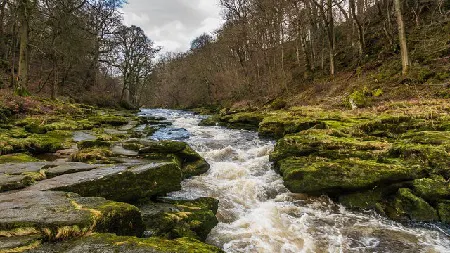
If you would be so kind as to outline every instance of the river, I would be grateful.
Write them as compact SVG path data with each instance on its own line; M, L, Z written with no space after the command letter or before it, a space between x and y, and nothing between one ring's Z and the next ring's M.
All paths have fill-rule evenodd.
M227 252L264 252L268 253L327 252L450 252L450 232L433 225L405 226L382 217L372 212L363 213L350 211L325 197L310 197L289 192L283 185L282 178L272 168L268 157L274 146L274 141L261 139L255 132L227 129L220 127L197 126L203 117L188 112L158 109L141 111L141 115L162 116L172 122L173 126L155 132L154 139L170 139L186 141L210 163L211 167L207 174L184 181L180 192L171 193L171 197L195 198L207 196L217 198L220 202L217 216L220 222L209 235L207 242L222 248Z

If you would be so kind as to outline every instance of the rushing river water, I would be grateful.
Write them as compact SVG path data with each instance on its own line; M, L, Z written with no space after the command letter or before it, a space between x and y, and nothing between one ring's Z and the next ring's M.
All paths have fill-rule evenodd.
M313 198L298 194L290 193L283 185L282 178L270 167L269 154L273 150L274 142L258 138L257 133L239 130L231 130L218 127L197 126L202 117L185 112L168 110L143 110L140 114L164 117L173 122L173 126L158 131L153 138L182 140L187 142L211 164L210 170L204 175L187 180L183 183L181 191L173 193L171 197L196 198L205 196L217 198L220 202L218 214L219 224L210 234L207 242L222 248L227 252L266 252L270 253L285 252L426 252L450 252L450 241L449 232L437 227L426 228L420 227L406 227L372 213L361 213L349 211L326 198Z

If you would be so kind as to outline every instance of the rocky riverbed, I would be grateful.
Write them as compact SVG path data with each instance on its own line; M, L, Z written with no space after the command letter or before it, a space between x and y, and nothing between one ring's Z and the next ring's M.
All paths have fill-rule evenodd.
M258 130L260 136L274 138L278 140L270 159L274 162L276 170L283 176L284 184L290 191L315 196L326 195L347 207L359 210L373 210L394 220L404 222L423 222L437 224L449 232L450 216L450 103L446 100L389 102L374 108L353 110L343 109L339 110L307 106L286 109L272 108L259 109L249 108L232 110L226 109L219 114L204 120L201 125L220 125L235 128Z
M217 223L216 216L218 201L210 197L193 200L166 198L167 193L180 190L182 180L206 172L210 165L185 143L173 141L153 141L146 138L158 129L169 124L163 118L139 117L127 112L100 110L90 107L73 105L70 109L58 110L49 114L38 113L4 120L0 128L0 252L158 252L222 252L217 248L202 242Z

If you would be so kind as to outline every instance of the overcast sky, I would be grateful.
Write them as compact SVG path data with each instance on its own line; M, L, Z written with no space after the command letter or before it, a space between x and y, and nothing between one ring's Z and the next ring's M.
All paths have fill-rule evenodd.
M205 32L209 33L220 27L223 22L220 13L219 0L128 0L128 4L123 8L125 24L138 26L143 29L148 37L154 41L156 45L162 46L164 51L184 51L189 49L191 41L199 35Z

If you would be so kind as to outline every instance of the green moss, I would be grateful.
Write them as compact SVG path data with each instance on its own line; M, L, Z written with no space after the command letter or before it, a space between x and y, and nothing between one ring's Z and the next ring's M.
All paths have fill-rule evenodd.
M7 133L0 133L0 154L5 154L27 152L34 154L52 153L63 148L67 147L68 141L71 137L71 133L67 131L52 131L45 134L32 134L24 138L15 138L11 136Z
M193 176L198 176L205 173L209 170L210 166L204 159L199 159L199 160L192 162L183 163L182 166L182 170L183 178L185 179L189 178Z
M420 178L424 176L424 170L419 167L407 167L396 164L381 163L371 160L350 159L338 160L333 160L315 157L306 157L302 158L289 158L279 161L277 165L279 170L283 176L284 182L288 189L294 192L303 193L307 193L319 195L323 194L338 195L348 192L367 189L379 185L388 184Z
M94 122L97 122L102 125L121 126L128 124L129 120L128 118L122 116L110 115L106 114L108 115L99 115L91 117L90 120Z
M442 177L440 176L436 176L432 178L428 178L418 179L413 181L413 185L414 193L426 200L429 201L435 202L442 199L450 199L450 182Z
M240 129L253 130L257 130L261 121L264 119L264 115L258 112L240 112L236 113L228 114L220 117L219 125L225 126L229 128Z
M132 167L124 168L120 166L108 168L103 171L103 176L98 176L94 174L93 177L76 178L72 183L53 188L54 190L79 193L82 196L99 196L111 200L132 203L136 203L140 201L165 195L170 192L176 191L181 189L181 172L179 166L175 163L156 161L143 165L137 165Z
M374 209L383 214L382 202L386 199L381 190L377 189L376 190L372 190L360 192L339 196L339 202L345 206L352 208L359 209Z
M111 143L108 141L106 141L97 139L95 140L88 140L77 143L78 148L80 149L84 149L101 148L109 148L111 147Z
M170 239L185 237L195 238L204 241L211 230L217 225L218 221L215 215L218 207L218 201L212 198L202 198L195 200L164 200L164 204L166 209L155 213L147 211L157 208L160 204L156 203L141 207L146 225L149 230L153 232L153 236L158 236Z
M450 201L446 200L448 201L444 201L438 204L438 210L439 216L441 221L445 223L450 224Z
M144 230L144 226L140 212L138 208L132 205L120 202L108 201L100 202L93 198L82 198L73 203L76 208L86 208L91 212L92 218L96 221L95 226L95 232L105 232L103 233L113 232L119 235L127 235L142 236Z
M350 137L334 130L308 130L295 135L288 135L278 141L273 152L270 157L272 161L277 161L290 156L306 156L314 154L314 155L336 159L352 157L358 157L367 159L374 158L385 151L390 147L390 143L379 141L366 141L361 138Z
M398 192L394 203L396 211L400 215L404 215L412 220L417 221L435 221L439 220L437 212L434 208L429 205L426 201L419 197L413 194L411 190L407 188L401 188Z
M215 126L219 124L220 118L218 115L213 115L215 116L211 116L206 118L200 121L199 126Z
M27 154L11 154L9 155L1 155L0 158L0 164L5 163L19 163L30 162L34 162L39 161L38 159Z
M145 146L141 144L136 142L125 142L127 143L123 143L123 148L130 150L137 151L138 151Z
M223 251L213 246L202 243L194 239L188 238L182 238L174 240L170 240L159 238L150 238L144 239L133 237L128 237L118 236L111 234L94 234L79 242L73 242L68 249L83 245L83 249L100 249L106 252L124 252L128 253L145 251L152 252L182 253L186 252L195 253L219 253Z
M75 162L96 163L103 163L107 164L110 163L114 163L114 161L110 158L114 156L112 151L108 148L99 148L95 147L93 148L86 148L78 151L70 156L70 161Z

